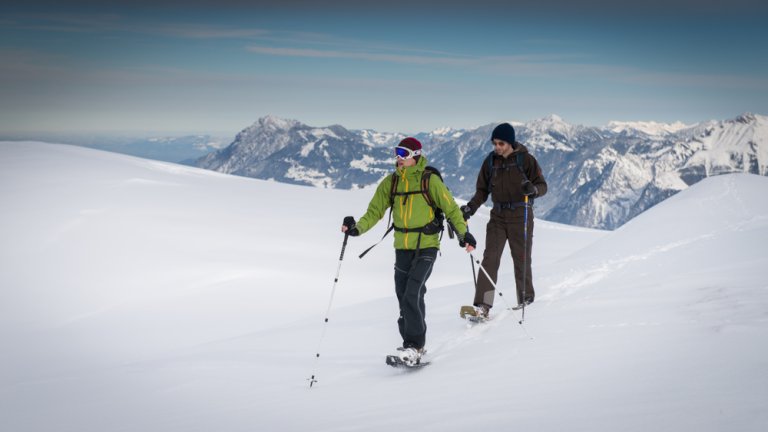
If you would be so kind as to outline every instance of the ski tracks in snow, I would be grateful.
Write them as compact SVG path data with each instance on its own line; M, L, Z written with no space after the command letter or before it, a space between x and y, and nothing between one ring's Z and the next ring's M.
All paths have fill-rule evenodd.
M645 261L657 255L666 253L672 250L694 243L714 238L716 234L706 234L696 237L682 240L651 248L643 252L615 259L608 259L589 267L577 270L573 270L559 281L549 284L548 293L541 296L544 299L551 300L561 298L570 294L581 288L595 284L614 273L633 263L638 262Z
M501 331L520 331L522 335L526 335L528 338L533 339L522 324L518 323L520 318L515 312L509 309L501 309L501 311L493 315L491 319L485 322L476 324L464 324L462 330L455 330L448 333L437 339L428 349L428 360L432 361L441 359L449 356L457 350L474 343L483 343L483 335L494 329ZM508 326L510 329L504 329L503 326ZM517 329L516 326L522 326L522 329ZM511 319L514 323L508 321Z

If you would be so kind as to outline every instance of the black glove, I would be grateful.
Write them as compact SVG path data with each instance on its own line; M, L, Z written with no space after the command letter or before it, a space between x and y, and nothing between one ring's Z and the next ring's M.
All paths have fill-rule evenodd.
M527 196L534 197L538 194L538 191L535 185L528 180L525 180L522 184L523 195Z
M359 235L359 231L356 226L356 222L353 216L348 216L344 218L343 222L343 226L346 226L348 230L346 231L346 235L347 234L354 237Z
M467 205L464 205L460 207L463 217L465 221L469 219L472 216L473 212L471 208Z
M477 244L476 240L470 232L466 232L463 238L464 239L459 240L459 244L462 248L466 247L467 244L475 248Z
M350 216L346 216L343 220L343 226L345 226L349 229L353 228L356 224L354 217Z

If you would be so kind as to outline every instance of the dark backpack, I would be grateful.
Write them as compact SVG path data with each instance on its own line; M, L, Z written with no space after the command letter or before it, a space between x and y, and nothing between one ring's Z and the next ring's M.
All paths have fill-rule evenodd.
M438 169L431 166L426 166L422 176L420 184L421 188L418 190L406 192L397 192L397 188L399 177L396 172L392 174L392 179L390 191L390 209L387 223L389 227L379 242L370 247L360 254L360 258L367 254L370 250L381 242L393 229L402 232L419 232L419 238L418 242L420 245L420 238L421 234L425 234L430 235L444 232L444 225L445 217L443 211L437 206L432 198L429 194L429 182L432 175L436 175L442 181L443 179ZM392 221L392 210L396 196L404 196L406 201L410 195L416 195L421 194L429 206L433 209L434 219L422 227L408 229L396 227ZM449 228L449 236L453 239L453 230Z
M483 170L486 183L488 186L488 192L490 196L493 186L491 179L493 175L493 171L501 169L504 170L510 168L503 164L502 167L494 167L493 162L493 156L496 154L492 150L486 158L483 164ZM517 168L523 177L523 179L527 181L528 179L524 171L524 153L518 152L515 159Z

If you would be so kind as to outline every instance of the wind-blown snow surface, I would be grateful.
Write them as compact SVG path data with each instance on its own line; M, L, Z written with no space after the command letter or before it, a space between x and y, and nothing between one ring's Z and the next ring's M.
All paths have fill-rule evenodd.
M472 299L472 283L468 256L447 238L430 282L427 300L429 367L406 373L386 367L382 358L399 343L395 323L397 308L393 297L391 237L360 261L356 256L384 232L383 222L369 235L349 240L319 360L315 358L342 241L337 229L343 215L361 215L373 190L342 191L307 188L237 177L80 148L36 143L0 143L0 237L0 431L134 431L401 430L647 431L764 431L768 426L768 273L768 201L768 178L748 174L708 178L609 233L536 221L534 263L537 300L526 312L525 329L498 298L492 322L469 329L457 316L458 307ZM511 266L506 258L499 283L507 298L513 298ZM482 244L487 214L474 217L470 224ZM314 371L319 381L310 391L306 380Z

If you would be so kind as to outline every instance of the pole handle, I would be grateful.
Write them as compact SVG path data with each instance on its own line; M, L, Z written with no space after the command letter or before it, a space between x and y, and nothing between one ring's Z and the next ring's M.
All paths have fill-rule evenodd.
M349 236L349 235L348 231L344 233L344 238L342 247L339 260L342 261L344 257L345 251L347 244Z

